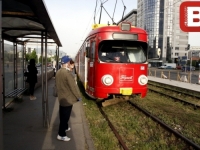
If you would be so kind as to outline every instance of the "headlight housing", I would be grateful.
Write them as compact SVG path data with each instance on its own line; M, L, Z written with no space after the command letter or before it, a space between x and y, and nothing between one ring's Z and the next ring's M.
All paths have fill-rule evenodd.
M144 75L140 75L138 79L138 83L141 85L146 85L148 82L148 78Z
M110 75L104 75L102 78L102 83L107 86L113 85L112 84L114 80L112 76Z

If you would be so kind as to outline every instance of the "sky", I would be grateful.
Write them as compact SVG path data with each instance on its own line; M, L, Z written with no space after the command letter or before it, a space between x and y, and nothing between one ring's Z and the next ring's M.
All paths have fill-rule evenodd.
M78 51L87 35L92 28L92 24L94 24L94 17L95 15L95 22L98 23L100 14L100 0L98 1L96 9L96 16L95 13L96 0L59 0L61 1L53 0L43 0L46 6L46 8L53 24L59 38L62 44L62 47L59 47L60 51L64 51L68 56L74 57ZM116 0L101 0L102 2L105 1L103 5L106 10L116 23L122 18L124 8L124 4L126 6L125 15L129 13L133 9L137 9L137 0L118 0L116 5L115 14L114 11ZM200 33L189 33L189 44L192 46L200 46ZM112 23L110 18L104 10L102 10L102 14L101 21L102 24Z

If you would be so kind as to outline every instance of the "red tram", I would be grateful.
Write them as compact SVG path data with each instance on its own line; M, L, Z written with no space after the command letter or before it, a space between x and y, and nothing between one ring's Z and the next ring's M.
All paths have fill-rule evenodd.
M123 22L118 25L108 25L102 26L97 24L93 26L93 30L89 34L82 45L80 49L75 57L75 64L76 72L80 80L83 84L85 88L86 93L91 97L99 101L103 101L102 105L106 106L117 103L123 101L129 100L131 96L140 94L142 98L146 96L147 90L147 81L148 83L147 72L148 67L147 58L147 52L148 48L147 39L147 34L145 30L131 26L131 24L127 22Z

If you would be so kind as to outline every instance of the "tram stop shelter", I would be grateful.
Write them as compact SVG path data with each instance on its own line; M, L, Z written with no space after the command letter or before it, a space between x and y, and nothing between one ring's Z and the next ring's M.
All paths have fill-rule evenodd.
M59 49L62 45L59 39L49 15L45 6L43 0L0 0L0 10L1 14L0 19L0 28L1 32L0 37L1 40L0 45L0 92L1 93L0 100L0 105L2 106L2 110L6 108L6 98L13 98L19 95L25 90L24 73L26 66L25 54L26 56L26 45L29 43L39 43L41 51L42 62L41 73L45 73L41 77L42 97L43 127L49 127L48 100L48 93L47 86L48 88L47 75L47 59L48 45L55 45L56 56L58 65ZM2 111L0 111L0 149L3 149L3 126ZM12 44L6 44L7 42Z

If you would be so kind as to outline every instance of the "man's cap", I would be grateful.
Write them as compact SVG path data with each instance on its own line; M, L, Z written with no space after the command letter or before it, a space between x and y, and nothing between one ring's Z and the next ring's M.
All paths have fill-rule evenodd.
M67 56L63 56L61 59L61 63L63 64L67 63L72 59Z

